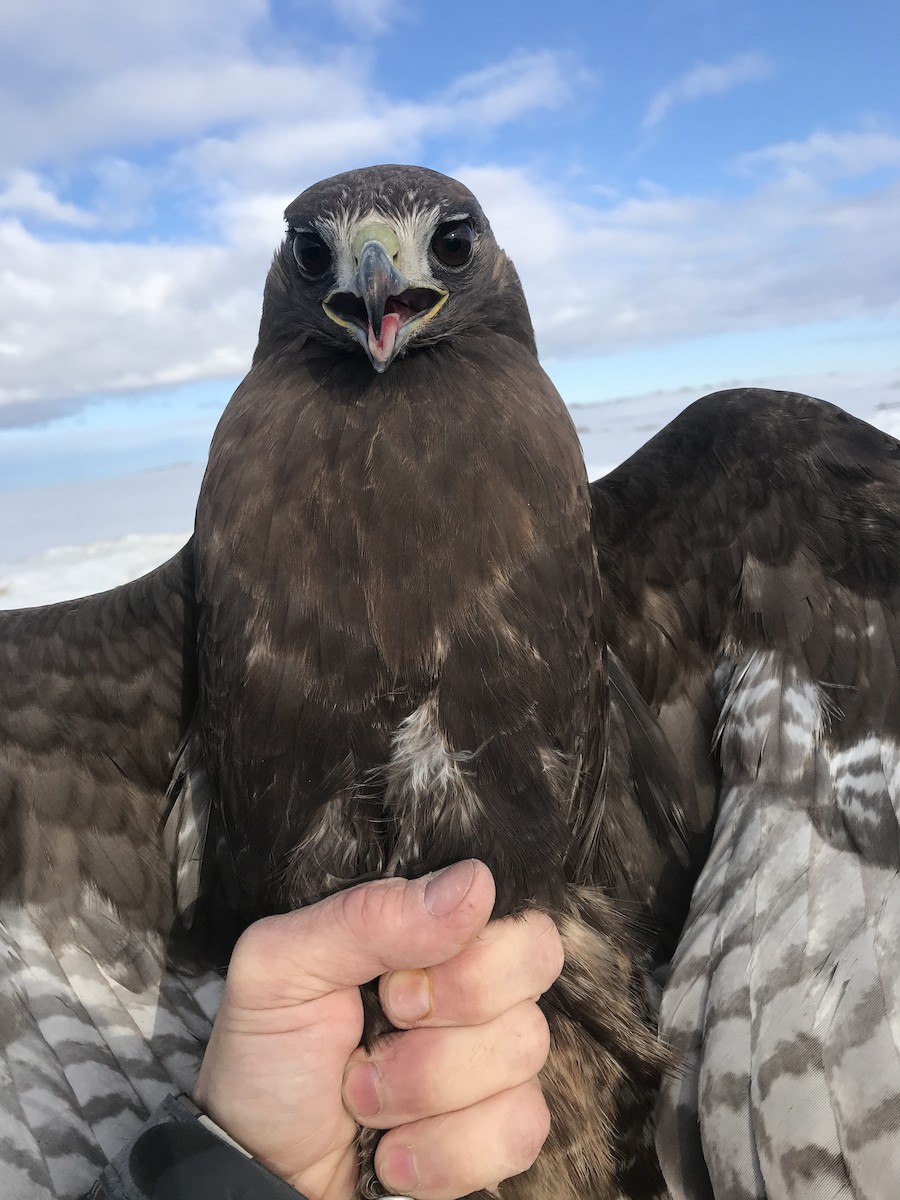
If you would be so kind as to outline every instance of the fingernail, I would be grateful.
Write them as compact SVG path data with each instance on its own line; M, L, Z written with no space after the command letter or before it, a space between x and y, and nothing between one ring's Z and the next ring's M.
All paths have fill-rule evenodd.
M354 1114L361 1116L375 1116L381 1111L382 1103L378 1088L380 1074L376 1065L369 1061L352 1065L344 1079L344 1093L349 1106Z
M432 1000L430 978L427 970L419 969L410 970L399 970L389 975L383 985L382 1004L388 1017L396 1024L407 1025L422 1020L432 1012Z
M456 909L471 887L475 871L475 861L469 860L454 864L439 871L432 875L425 888L423 901L427 911L432 915L438 916L447 915Z
M418 1177L412 1146L396 1146L388 1150L383 1159L379 1173L382 1183L396 1194L411 1195L418 1183Z

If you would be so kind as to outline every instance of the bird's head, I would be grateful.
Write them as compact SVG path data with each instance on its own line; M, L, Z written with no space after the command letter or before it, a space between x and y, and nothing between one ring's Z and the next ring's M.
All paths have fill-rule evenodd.
M269 325L286 334L356 353L363 351L377 372L383 373L400 354L480 326L509 331L534 350L533 332L518 277L510 261L498 246L477 200L461 183L434 171L408 166L377 166L345 173L309 187L286 209L287 233L269 276L261 330L261 345Z

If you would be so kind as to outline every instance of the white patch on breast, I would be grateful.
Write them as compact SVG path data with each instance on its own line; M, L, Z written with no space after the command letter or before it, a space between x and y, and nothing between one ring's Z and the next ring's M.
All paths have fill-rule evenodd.
M401 863L423 859L428 846L442 834L453 842L472 840L473 832L484 819L482 804L465 765L475 758L477 751L449 749L440 727L437 696L432 695L403 721L393 736L391 758L386 770L386 800L397 826L396 850L388 868L395 871Z
M459 766L474 757L471 751L450 751L437 722L437 701L431 697L403 721L393 736L391 757L388 769L389 782L392 787L405 787L417 794L444 794L449 789L469 789L469 784Z

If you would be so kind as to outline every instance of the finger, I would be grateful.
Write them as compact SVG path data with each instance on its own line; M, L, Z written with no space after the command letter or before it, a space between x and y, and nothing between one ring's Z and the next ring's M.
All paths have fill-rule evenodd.
M345 1073L343 1093L345 1106L360 1124L383 1130L435 1115L463 1109L533 1079L545 1063L551 1039L546 1020L535 1002L525 1001L486 1024L466 1028L418 1029L381 1038L368 1056L361 1050L353 1054Z
M382 1006L390 1021L399 1028L421 1025L436 1026L482 1024L527 999L537 998L549 988L562 970L564 955L561 939L552 918L533 910L522 917L491 922L479 936L450 960L425 969L392 972L380 979L379 992Z
M401 968L428 967L454 956L482 930L489 919L495 896L493 879L486 865L469 859L415 881L393 878L359 885L306 908L256 922L240 938L229 965L228 980L231 1003L248 1009L290 1006L372 980L380 974Z
M501 1181L525 1171L533 1164L549 1132L550 1116L540 1088L535 1080L465 1109L396 1128L385 1134L376 1149L375 1166L379 1179L388 1190L404 1195L413 1195L419 1200L455 1200L483 1188L493 1188Z

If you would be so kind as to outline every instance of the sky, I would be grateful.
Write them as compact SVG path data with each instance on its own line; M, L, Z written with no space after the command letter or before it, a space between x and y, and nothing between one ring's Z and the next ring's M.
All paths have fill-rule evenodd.
M282 209L303 187L334 172L376 162L417 162L457 176L473 189L522 275L546 368L572 406L683 388L698 395L725 383L773 382L836 398L846 387L880 389L887 403L900 387L900 94L897 82L900 5L890 2L674 0L425 4L408 0L158 0L83 0L66 6L44 0L4 0L0 25L0 487L38 506L61 485L203 462L215 421L251 359L266 269L283 231Z

